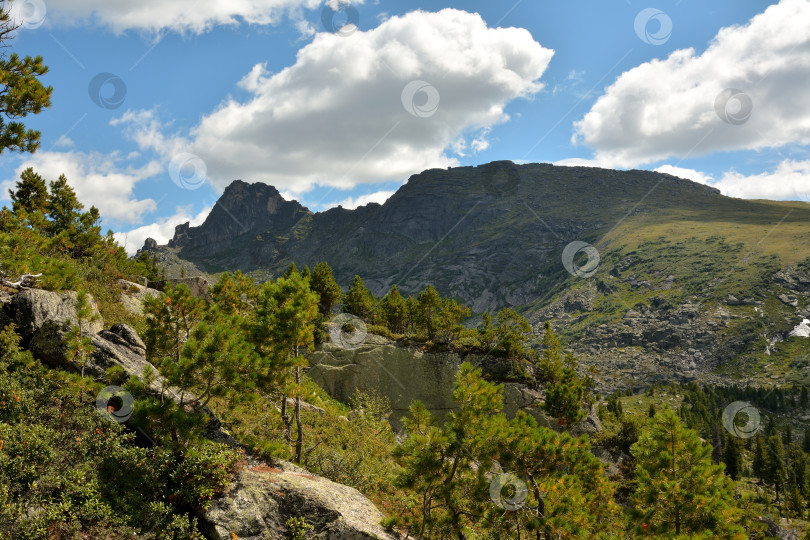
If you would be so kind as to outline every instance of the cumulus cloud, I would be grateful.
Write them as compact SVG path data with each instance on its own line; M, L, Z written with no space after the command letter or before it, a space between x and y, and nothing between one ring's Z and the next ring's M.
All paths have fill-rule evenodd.
M295 64L277 73L269 73L264 65L256 65L238 84L253 95L245 102L229 99L204 118L181 142L161 133L161 126L150 112L130 112L118 121L140 146L166 153L180 148L204 160L210 180L221 189L234 178L267 182L288 193L301 194L318 184L348 189L359 183L401 179L424 169L458 164L456 158L446 153L456 139L470 136L473 149L485 149L487 129L508 119L503 107L513 99L535 95L543 86L538 82L554 52L539 45L524 28L489 28L479 15L447 8L434 14L419 11L388 19L372 30L344 36L321 32L298 52Z
M683 168L666 164L654 169L654 171L669 174L677 177L691 180L703 184L710 184L714 179L709 175L693 169Z
M810 0L783 0L751 19L747 25L722 28L704 53L698 55L694 49L677 50L666 59L647 62L620 75L575 126L574 141L583 143L596 151L596 158L615 167L630 167L676 156L683 157L719 151L777 147L791 143L810 144L810 35ZM722 93L727 89L736 89L743 94L734 96L735 92Z
M347 209L354 209L360 206L364 206L370 203L375 203L382 204L395 193L395 191L387 190L383 190L372 193L356 197L358 198L349 197L331 206L341 206Z
M810 160L800 161L784 160L772 171L747 176L732 170L725 173L721 179L712 185L720 190L723 194L734 197L752 199L793 200L799 199L810 203Z
M151 199L139 199L134 196L133 190L137 182L159 173L163 169L157 161L151 161L139 168L123 165L117 155L104 155L97 153L71 152L39 152L25 158L16 169L14 179L4 179L2 197L7 196L8 189L12 187L24 169L31 167L48 181L56 180L63 173L80 200L87 206L93 205L97 207L104 218L126 223L135 223L140 221L143 215L156 210L156 202Z
M248 0L212 1L201 3L197 0L149 0L127 1L93 0L47 0L48 24L69 24L90 21L109 28L118 33L131 29L149 32L155 32L163 30L198 33L204 32L217 25L234 25L244 22L249 24L266 25L277 24L287 13L297 14L302 9L315 9L321 6L321 0ZM363 1L353 0L356 5Z
M195 215L191 214L190 207L178 207L173 215L157 219L154 223L127 231L114 233L115 240L126 250L129 255L134 255L143 245L146 238L153 238L161 245L165 244L173 237L175 227L186 222L190 222L191 226L197 226L203 223L213 207L207 207Z
M745 175L733 170L726 171L719 180L705 173L696 170L667 165L660 166L654 171L666 173L700 183L710 185L720 190L722 194L732 197L748 199L793 200L802 200L810 202L810 160L801 161L791 160L783 160L771 171L766 171L759 174Z
M587 159L589 158L567 158L553 162L553 165L573 167L587 167L610 168L610 165L605 161L599 158Z

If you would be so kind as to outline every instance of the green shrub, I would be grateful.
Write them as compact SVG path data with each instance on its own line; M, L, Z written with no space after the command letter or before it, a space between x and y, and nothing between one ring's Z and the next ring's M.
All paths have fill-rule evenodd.
M198 510L206 510L210 505L211 499L225 490L228 484L228 480L240 458L239 454L232 450L227 445L216 443L206 443L199 446L189 448L183 457L176 470L172 473L172 477L177 487L174 493L173 501L187 504Z
M308 536L308 532L314 529L312 525L307 523L303 517L297 517L293 518L291 517L286 521L286 525L292 537L292 540L306 540Z

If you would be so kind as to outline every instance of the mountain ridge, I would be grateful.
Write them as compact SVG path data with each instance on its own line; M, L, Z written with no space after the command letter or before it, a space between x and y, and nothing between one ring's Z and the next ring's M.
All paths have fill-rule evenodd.
M430 283L443 295L453 297L473 309L472 326L483 312L510 307L522 313L540 336L544 321L550 321L584 365L602 370L596 377L599 391L641 387L662 380L695 380L810 384L795 355L807 348L803 338L788 335L810 312L810 205L802 202L733 199L722 195L717 189L663 173L533 164L520 165L502 161L471 167L428 170L413 176L382 205L372 204L355 209L333 208L316 214L263 184L232 183L204 223L198 227L180 226L169 246L146 246L165 261L212 273L241 270L262 281L281 274L292 261L300 267L327 261L344 291L357 273L376 296L383 296L395 283L403 294L415 294ZM586 263L570 254L567 271L564 259L568 245L591 246L597 258L593 275L582 276L572 269Z
M583 167L561 167L545 164L516 165L508 160L476 166L428 170L412 176L382 205L373 203L351 210L338 207L321 212L312 212L295 201L286 201L274 187L259 183L251 184L238 180L228 186L202 225L191 228L188 223L177 226L168 246L178 249L178 255L212 273L239 268L245 271L266 269L276 274L292 262L301 265L326 260L332 265L339 283L347 285L355 274L367 275L372 292L383 294L394 282L405 291L416 290L430 282L437 286L444 285L447 293L471 303L475 311L528 301L528 297L496 299L486 287L478 291L436 278L433 272L420 271L419 265L430 250L425 244L442 242L452 233L468 238L469 249L459 251L468 260L483 256L487 269L478 279L491 280L500 265L492 260L490 246L471 240L476 230L495 225L494 234L501 236L514 226L497 215L509 209L502 199L521 195L539 181L545 194L534 209L528 206L533 197L529 192L518 210L526 213L541 231L526 238L528 243L546 236L569 236L571 240L585 231L608 225L609 220L590 221L554 214L555 198L549 184L557 177L575 175L582 207L599 207L599 197L586 191L583 181L608 177L604 182L626 176L622 183L642 182L647 189L669 184L711 196L721 196L717 189L661 173L642 171L621 172ZM382 268L375 268L373 272L361 272L357 260L386 259L403 269L382 278L375 277ZM341 250L357 256L343 264ZM555 217L546 229L541 216ZM622 218L622 212L616 211L610 217L617 221ZM471 298L482 291L485 297L477 301ZM643 197L643 189L638 191L638 198Z

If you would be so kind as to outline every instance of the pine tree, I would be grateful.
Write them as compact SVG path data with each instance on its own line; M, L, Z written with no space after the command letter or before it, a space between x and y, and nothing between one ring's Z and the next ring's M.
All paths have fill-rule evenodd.
M257 375L261 368L259 360L253 348L244 338L244 333L233 331L242 325L238 315L225 315L216 305L207 307L201 320L192 330L187 341L183 344L179 362L163 362L160 367L161 372L171 384L194 395L192 405L193 411L201 411L214 396L230 400L239 400L250 392L255 391Z
M480 329L479 327L479 342L482 349L489 353L497 346L495 331L492 324L492 317L489 311L485 311L482 316L482 324Z
M723 459L724 452L723 451L723 438L721 433L719 424L713 422L712 427L712 459L714 462L719 464Z
M8 56L4 54L0 55L0 155L5 150L35 153L40 144L40 132L35 130L26 130L25 125L17 120L31 114L39 114L42 109L51 106L52 86L44 87L38 78L48 73L48 67L44 65L42 56L20 58L15 52ZM0 52L8 45L4 42L12 38L15 26L10 17L6 2L0 9Z
M356 275L352 285L343 297L343 310L347 313L357 316L365 321L370 322L375 308L375 301L370 291L364 284L360 276Z
M410 407L410 417L403 420L404 429L407 436L403 444L395 448L394 455L402 467L395 484L418 494L421 503L411 516L403 516L405 524L414 536L423 538L429 536L460 538L465 529L479 520L490 503L488 490L490 482L485 473L492 467L494 451L490 444L497 439L498 423L504 420L502 415L498 416L502 406L502 387L485 381L480 377L480 370L474 370L469 363L463 363L457 377L453 397L460 407L448 415L443 427L439 426L436 420L418 400Z
M766 438L770 437L776 433L776 428L774 416L770 414L766 423L764 430L764 434Z
M408 313L406 301L399 292L396 285L393 285L390 291L381 299L379 307L380 315L390 331L396 333L404 333L406 329Z
M566 374L559 382L551 382L547 384L545 401L543 407L548 413L557 419L559 425L572 425L583 419L587 413L582 408L583 389L575 375Z
M800 397L800 406L803 408L807 408L809 403L808 396L808 391L806 387L802 386Z
M775 490L777 503L784 491L787 475L785 464L786 460L785 455L784 446L780 437L776 435L772 435L765 440L765 461L763 473L763 480Z
M97 319L97 315L93 314L89 301L88 293L84 290L78 290L75 304L78 322L78 325L73 326L70 331L66 334L65 339L67 345L68 361L80 365L81 377L84 378L86 364L89 359L89 355L95 350L90 337L86 330L85 325Z
M656 412L656 408L654 403L651 403L648 410L648 416L649 418L653 418L655 416Z
M803 519L805 514L804 505L805 503L804 498L801 494L797 486L794 485L787 489L785 496L785 509L786 517L791 518Z
M808 469L808 456L798 445L792 443L786 446L786 455L788 464L787 477L787 484L798 489L799 493L805 498L808 494L808 482L810 479Z
M288 267L283 275L283 277L288 278L294 274L300 274L294 262L292 262Z
M181 285L164 289L164 296L147 297L143 302L147 323L144 339L147 346L147 359L157 366L167 385L179 389L179 401L166 400L161 410L151 411L161 417L161 424L167 426L174 444L183 445L183 436L190 435L190 431L202 426L187 418L183 411L189 408L194 413L201 413L212 398L217 397L230 401L249 399L260 385L263 377L268 378L267 370L242 331L242 320L238 315L226 313L215 304L209 305L204 301L191 295L187 286Z
M407 331L413 334L417 334L419 331L419 303L413 296L409 296L405 298L406 324Z
M522 358L526 356L526 350L525 345L532 335L532 330L531 326L525 318L516 312L509 308L504 308L497 315L497 324L495 328L495 337L498 342L498 346L497 350L509 358Z
M785 430L783 434L783 442L786 446L792 443L793 441L793 431L792 427L790 423L788 423L785 428Z
M441 297L433 286L429 285L417 296L418 308L418 321L419 327L427 334L427 339L432 340L436 337L438 312L441 304Z
M436 318L436 331L439 342L448 344L456 340L460 336L464 329L461 321L470 316L470 308L458 304L455 300L447 298L441 298L440 305Z
M64 175L60 175L59 179L50 183L48 200L49 234L55 236L64 231L69 231L74 228L80 216L80 212L84 207L79 201L74 190L68 183L67 179Z
M630 449L636 460L635 476L638 486L632 497L635 517L640 518L637 533L656 537L686 534L710 534L716 538L745 538L744 530L735 523L740 513L734 505L731 481L723 472L723 466L712 463L709 447L702 443L695 432L684 427L678 417L671 409L667 408L655 416L649 428Z
M280 278L275 282L265 282L260 292L253 335L256 343L264 350L269 351L272 355L272 368L287 373L292 370L294 378L291 384L287 384L282 397L281 412L285 430L285 438L289 445L295 443L294 459L296 463L301 463L303 448L303 426L300 415L301 403L301 370L306 364L304 353L314 347L315 322L318 317L318 296L310 290L308 281L297 272L291 272L289 276ZM294 393L294 408L293 415L288 414L287 397L290 392ZM293 420L296 424L297 433L295 439L292 438L291 429Z
M766 462L765 451L761 435L757 434L754 439L752 463L753 472L760 482L765 482L766 466Z
M317 294L319 298L318 306L320 314L326 317L331 313L333 307L340 299L342 295L342 290L334 279L331 267L325 262L320 262L314 267L310 281L310 289Z
M144 341L147 347L147 360L158 366L165 362L180 361L183 345L190 337L193 329L201 320L204 309L204 302L193 296L186 285L181 284L176 287L170 287L164 290L164 296L149 296L144 299L144 312L146 316L147 328L144 334Z
M410 417L404 420L406 439L393 452L401 467L395 484L417 494L416 502L400 519L410 535L419 538L466 538L466 529L476 524L486 524L493 530L505 535L515 530L536 531L538 538L579 538L616 537L618 508L612 500L612 487L604 475L602 463L590 453L589 442L537 426L535 419L521 411L509 422L501 411L503 401L502 386L484 381L480 372L465 362L458 373L453 397L459 407L449 415L442 427L420 402L412 404ZM489 476L496 456L502 467L514 473L508 476L511 490L498 492L498 479Z
M742 473L743 462L739 439L728 434L727 433L722 455L722 460L725 465L725 471L728 476L734 480L738 480Z
M613 487L603 474L603 464L590 453L588 440L572 438L568 433L558 434L547 428L538 427L534 418L520 411L506 426L502 436L497 439L497 453L499 461L518 478L524 479L526 488L520 506L505 514L503 507L493 508L487 517L497 523L493 516L504 516L505 525L515 523L515 530L537 531L539 538L619 538L618 523L619 510L612 499Z
M246 316L254 310L256 306L258 298L258 290L255 285L255 281L250 277L241 273L241 271L237 271L233 274L223 273L219 280L210 290L213 302L226 314L237 314L242 316Z
M43 178L29 167L22 172L14 190L8 190L12 204L12 212L19 218L24 218L36 231L41 231L44 226L45 217L48 207L48 195L47 184Z
M805 429L804 434L802 445L802 449L806 452L810 453L810 427Z

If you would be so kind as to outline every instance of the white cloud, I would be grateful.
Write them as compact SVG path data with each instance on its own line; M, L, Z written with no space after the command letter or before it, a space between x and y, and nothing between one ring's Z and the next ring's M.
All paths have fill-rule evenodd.
M276 24L286 15L292 13L294 18L301 19L295 14L302 9L315 9L321 7L321 0L221 0L201 2L197 0L139 0L135 1L121 0L47 0L47 24L70 24L86 21L91 21L109 28L118 33L131 29L149 32L164 30L199 33L207 31L216 25L235 25L241 22L260 25ZM356 4L363 1L353 0Z
M174 153L179 151L188 143L183 139L179 137L166 136L164 132L169 126L161 123L158 118L156 110L127 110L122 116L110 120L110 125L122 127L123 135L136 143L142 149L149 149L158 153L164 161L169 161Z
M624 73L605 92L582 119L575 123L574 140L595 149L596 157L613 166L630 167L676 156L700 155L716 151L777 147L791 143L810 143L810 40L810 0L783 0L755 17L745 25L721 29L706 51L699 55L692 49L677 50L666 59L647 62ZM753 106L752 113L746 122L736 125L724 122L715 110L715 99L727 88L739 89L749 97ZM740 99L731 99L719 112L734 114L741 105Z
M173 237L176 226L189 221L192 227L202 224L210 212L211 207L207 207L196 215L190 215L190 208L178 207L172 216L157 219L154 223L124 232L118 232L114 234L116 241L126 250L129 255L134 255L143 245L147 238L154 238L159 245L164 245Z
M61 135L54 145L61 148L71 148L75 146L74 141L65 135Z
M190 145L167 141L154 119L131 112L120 120L142 146L155 149L179 147L200 157L206 164L209 179L221 189L235 178L270 183L287 193L302 194L318 184L347 189L359 184L398 179L429 168L452 166L458 162L446 154L454 140L465 134L475 137L473 149L485 149L486 128L508 119L503 107L515 98L532 96L543 87L538 81L554 52L535 42L528 30L513 28L488 28L479 15L447 8L437 13L415 12L388 19L373 30L342 36L322 32L298 52L295 65L270 75L261 64L254 67L238 84L253 94L245 103L229 99L208 115L189 133ZM411 115L403 105L402 93L408 82L422 80L436 88L440 100L435 114ZM423 108L425 93L416 93L412 104Z
M800 161L786 160L779 163L775 170L755 175L746 176L732 170L725 173L719 181L710 185L721 190L724 195L740 198L755 199L790 200L798 199L810 202L810 160Z
M30 167L48 181L56 180L61 174L65 175L70 185L74 188L80 201L87 207L95 205L103 218L128 223L139 222L144 214L156 210L156 203L151 199L137 199L132 192L137 182L160 173L162 168L157 162L152 161L139 168L123 166L117 155L104 155L97 153L69 152L39 152L30 156L25 157L16 169L14 179L7 179L3 184L3 188L11 188L23 170ZM7 189L3 189L2 197L7 196Z
M553 162L553 165L559 166L578 167L586 167L609 168L611 167L603 160L598 158L591 159L583 158L567 158Z
M395 191L387 190L384 190L360 196L356 198L349 197L331 206L341 206L346 209L354 209L360 206L364 206L370 203L375 203L382 204L395 193Z
M688 179L703 184L710 184L714 181L711 176L696 170L678 167L666 164L654 169L654 171L669 174L681 178Z

